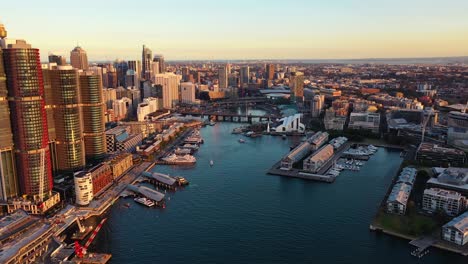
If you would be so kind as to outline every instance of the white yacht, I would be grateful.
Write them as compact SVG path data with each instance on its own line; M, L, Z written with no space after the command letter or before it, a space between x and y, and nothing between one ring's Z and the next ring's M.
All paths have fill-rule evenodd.
M149 199L145 198L146 197L143 197L139 198L135 198L134 201L138 203L142 204L148 207L152 207L156 204L154 202Z
M173 154L161 159L169 164L178 165L182 165L187 164L187 165L196 163L196 158L193 156L188 154L180 156L175 154Z

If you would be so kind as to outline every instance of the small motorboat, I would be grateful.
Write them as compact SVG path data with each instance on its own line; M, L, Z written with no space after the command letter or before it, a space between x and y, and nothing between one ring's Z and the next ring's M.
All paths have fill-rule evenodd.
M282 139L284 140L288 138L287 137L286 135L282 135Z
M245 140L241 138L240 140L239 138L239 143L245 143L246 141Z
M214 164L213 160L210 160L210 166L213 166Z

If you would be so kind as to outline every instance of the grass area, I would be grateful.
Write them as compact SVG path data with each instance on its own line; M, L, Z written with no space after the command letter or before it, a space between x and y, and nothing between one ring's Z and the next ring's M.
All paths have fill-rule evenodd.
M389 214L382 210L378 214L375 220L375 224L380 227L387 230L405 235L414 236L429 235L431 234L440 227L440 224L434 219L430 217L422 215L417 213L415 209L411 208L407 210L407 214L403 216L397 215Z

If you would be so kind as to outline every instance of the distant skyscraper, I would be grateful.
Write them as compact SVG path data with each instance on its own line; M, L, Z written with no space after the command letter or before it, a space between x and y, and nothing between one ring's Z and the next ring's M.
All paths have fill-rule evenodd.
M82 116L83 120L83 131L86 160L102 160L106 155L105 124L105 114L106 106L104 101L103 90L101 83L100 76L97 75L90 72L86 72L79 75Z
M241 87L248 84L250 79L250 71L249 66L242 66L240 70L240 83Z
M275 71L275 65L273 64L268 64L266 65L265 78L268 80L272 80L274 79Z
M158 55L155 55L153 60L154 62L158 62L159 64L159 73L164 73L166 72L164 56L160 54L156 54Z
M189 82L184 82L186 83L181 83L180 87L181 93L181 102L187 104L191 104L195 103L195 86L193 83Z
M146 80L151 80L152 72L152 67L151 63L152 59L152 51L148 48L145 47L145 45L143 45L142 56L142 72L141 77Z
M128 69L128 65L126 61L120 60L118 60L114 62L114 68L116 69L117 75L117 85L120 86L125 86L126 74Z
M78 46L71 51L70 56L70 60L71 64L74 68L79 69L85 70L88 69L88 60L87 55L85 50Z
M189 74L190 72L188 67L182 67L181 69L182 79L184 82L188 82L189 76Z
M66 65L66 58L64 56L52 54L49 54L48 59L50 64L51 63L55 63L60 66L65 65Z
M80 108L79 79L77 70L70 66L58 66L58 68L49 71L51 84L53 93L52 95L53 101L53 112L55 124L56 135L57 167L60 172L72 172L84 168L85 164L85 153L82 126L82 116Z
M311 113L312 117L319 117L323 110L324 105L325 97L324 95L315 95L311 103Z
M181 75L177 75L173 73L167 73L163 74L157 74L155 80L155 84L158 84L162 86L163 108L170 109L176 106L179 101L179 88L180 80L182 79Z
M301 72L292 72L291 75L290 79L291 99L296 102L303 102L304 94L304 80L305 78L303 73Z
M128 69L131 70L135 71L135 73L139 76L141 76L141 62L139 61L132 60L134 61L128 61Z
M0 179L0 199L5 200L19 195L19 189L14 156L13 141L10 118L10 111L7 98L8 92L6 82L6 76L3 64L3 52L0 44L0 125ZM6 38L6 32L2 24L0 24L0 39Z
M228 86L228 75L227 66L221 66L218 70L219 88L227 88Z
M11 114L16 156L17 172L19 179L21 193L40 200L50 193L53 185L48 134L48 130L45 107L44 94L43 78L40 61L39 50L33 48L24 41L18 40L15 42L10 41L8 45L2 44L5 69L7 78L7 83Z

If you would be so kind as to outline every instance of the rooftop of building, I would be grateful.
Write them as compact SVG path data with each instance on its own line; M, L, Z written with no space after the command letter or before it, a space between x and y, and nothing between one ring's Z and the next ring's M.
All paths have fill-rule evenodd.
M456 217L442 227L446 228L445 227L453 228L464 234L468 233L468 211L463 214L457 217Z
M408 184L404 183L396 183L392 189L392 190L387 200L387 202L398 202L402 204L406 205L407 202L409 198L412 188L412 186Z
M430 152L444 154L459 155L463 155L464 157L465 153L463 151L453 148L446 147L431 143L426 143L428 142L424 143L421 143L419 147L418 152Z
M424 189L424 194L428 194L446 197L448 198L459 199L465 197L458 192L449 190L448 190L437 188L430 188L425 190Z

